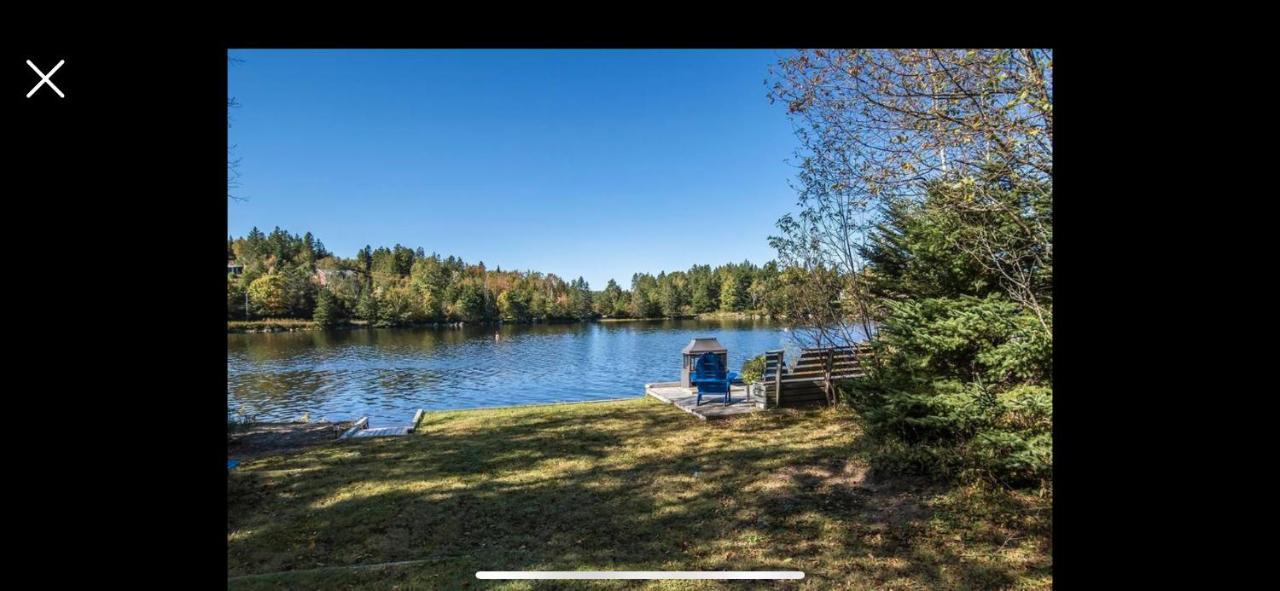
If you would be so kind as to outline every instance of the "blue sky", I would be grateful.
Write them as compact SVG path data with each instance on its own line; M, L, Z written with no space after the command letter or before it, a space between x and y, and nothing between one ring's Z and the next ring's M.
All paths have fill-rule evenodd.
M783 104L769 104L764 79L783 51L591 50L350 51L236 50L229 54L244 61L228 66L229 93L241 106L232 110L229 140L240 163L237 194L247 200L228 202L229 235L244 236L254 225L266 232L277 225L294 233L312 232L331 251L348 258L364 245L389 246L398 243L503 268L551 272L568 279L581 275L598 291L613 277L626 289L632 273L683 270L696 263L763 262L775 257L767 242L777 219L795 204L790 159L796 143Z

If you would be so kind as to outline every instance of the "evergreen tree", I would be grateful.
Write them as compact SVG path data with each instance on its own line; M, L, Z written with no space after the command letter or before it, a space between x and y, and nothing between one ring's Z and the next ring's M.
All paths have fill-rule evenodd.
M239 280L230 274L228 274L227 283L227 302L228 320L242 320L246 319L245 299L245 289Z
M615 316L619 301L623 296L623 291L613 279L610 279L606 287L601 293L596 302L597 312L602 316Z
M392 272L400 276L407 276L410 274L415 257L414 251L406 247L396 244L393 250L392 259Z
M706 265L696 265L691 267L688 274L691 294L691 304L695 313L714 312L720 306L718 285L713 279L711 268Z
M372 249L370 245L366 245L357 255L359 267L365 279L366 292L372 289L372 280L373 262Z
M453 308L453 318L459 321L474 322L484 319L484 298L481 287L471 282L460 286Z
M284 280L285 297L288 303L286 312L289 316L299 318L311 318L314 309L317 287L314 281L311 269L303 265L287 267L278 275Z
M317 258L316 245L314 238L311 232L307 232L304 236L302 242L302 247L300 250L301 259L299 262L305 265L310 271L314 271Z
M579 277L571 283L569 296L570 298L570 312L577 320L585 320L591 318L593 314L592 299L592 295L588 284L583 277Z
M340 300L329 290L325 289L320 291L317 297L313 316L313 320L321 327L331 327L341 324L345 319L345 315Z
M976 474L1012 484L1034 482L1050 476L1052 451L1052 341L1042 327L1046 313L1051 323L1051 258L1029 258L1019 264L1048 266L1017 271L1028 277L1046 277L1040 289L1041 312L1013 299L1000 283L1004 278L1001 270L978 264L958 244L966 240L972 224L979 225L985 239L1012 243L1004 252L1019 252L1022 229L1003 226L998 220L958 218L953 185L934 184L923 203L894 205L863 253L870 263L870 288L885 304L870 378L860 385L853 400L866 418L870 432L884 444L875 461L887 469L939 475ZM1047 205L1019 204L1021 197L1011 194L1002 197L1025 214L1048 216ZM1009 189L1006 183L985 189L990 195Z
M730 269L724 273L721 285L721 304L720 309L723 311L741 311L748 298L746 286L744 286L738 274L734 270Z
M657 280L649 274L633 274L632 283L630 312L633 317L640 318L655 318L661 316L661 307L657 293Z
M361 292L358 301L355 314L358 319L364 320L370 322L377 322L379 315L379 302L376 294L372 289L368 289Z
M663 316L668 318L682 316L685 303L683 289L684 283L683 276L676 273L663 276L660 274L658 296L660 311Z

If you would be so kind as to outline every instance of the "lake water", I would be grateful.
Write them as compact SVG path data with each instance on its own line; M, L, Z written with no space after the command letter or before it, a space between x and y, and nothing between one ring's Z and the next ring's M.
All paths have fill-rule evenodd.
M763 321L720 321L670 320L605 323L488 327L316 331L228 335L228 414L234 417L239 409L259 420L295 420L309 412L311 420L349 420L369 415L372 427L407 423L417 409L437 410L642 396L645 383L679 380L682 348L694 337L716 337L728 350L730 368L737 371L748 358L786 345L788 334L778 325Z

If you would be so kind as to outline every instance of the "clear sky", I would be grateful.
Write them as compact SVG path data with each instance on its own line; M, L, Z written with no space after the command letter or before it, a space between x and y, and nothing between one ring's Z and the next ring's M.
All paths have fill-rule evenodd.
M611 277L628 289L632 273L683 270L693 264L750 261L759 264L775 257L767 242L777 219L794 205L792 154L796 142L783 104L770 104L764 79L783 51L589 50L348 51L234 50L229 54L244 61L228 65L229 92L241 106L232 110L229 140L240 163L239 187L232 191L247 200L228 202L229 235L240 237L256 226L266 232L277 226L298 234L310 231L338 256L352 257L360 247L400 244L495 267L550 272L569 279L582 275L598 291Z

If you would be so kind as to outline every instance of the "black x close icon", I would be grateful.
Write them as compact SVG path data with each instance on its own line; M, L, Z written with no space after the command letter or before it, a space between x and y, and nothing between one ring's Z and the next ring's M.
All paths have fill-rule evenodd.
M54 74L65 64L65 60L59 60L57 64L46 74L30 60L26 60L26 63L40 78L39 82L26 94L27 98L31 98L35 93L43 87L48 86L60 98L65 98L65 94L57 87L51 79Z

